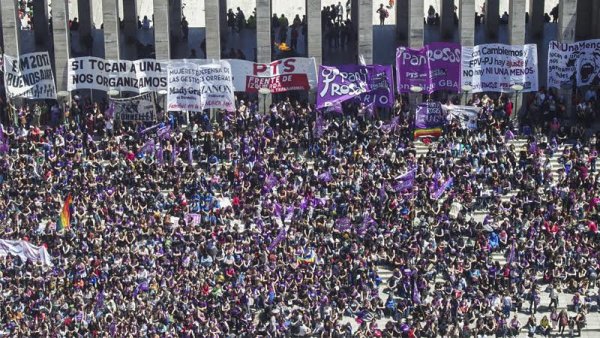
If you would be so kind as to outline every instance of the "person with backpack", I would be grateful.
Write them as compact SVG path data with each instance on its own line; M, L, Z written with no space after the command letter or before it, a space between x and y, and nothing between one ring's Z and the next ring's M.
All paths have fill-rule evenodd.
M385 19L389 17L389 12L385 9L383 4L380 4L380 8L377 9L376 13L379 13L380 23L380 25L384 25L385 23Z

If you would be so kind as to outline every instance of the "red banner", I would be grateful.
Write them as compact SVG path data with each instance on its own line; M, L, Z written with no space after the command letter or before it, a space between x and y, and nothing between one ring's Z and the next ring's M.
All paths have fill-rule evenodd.
M270 89L271 93L279 93L294 90L310 90L307 74L287 74L285 75L281 75L270 77L246 76L246 92L251 93L255 93L261 88L266 88Z

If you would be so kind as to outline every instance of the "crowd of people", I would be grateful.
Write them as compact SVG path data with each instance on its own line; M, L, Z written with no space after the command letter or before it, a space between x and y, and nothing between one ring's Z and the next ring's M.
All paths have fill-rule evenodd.
M428 153L417 155L410 106L399 96L392 110L373 112L358 104L345 104L342 112L316 112L312 106L284 99L263 112L255 101L238 100L236 113L220 113L212 121L208 113L196 113L187 121L171 112L156 124L119 123L105 106L77 96L65 115L58 105L19 110L19 119L2 129L0 154L0 239L20 239L48 249L53 267L14 256L0 257L0 336L132 336L230 337L247 336L384 337L431 337L514 336L521 332L540 334L582 328L597 286L599 178L595 165L598 137L576 137L561 153L558 146L573 136L562 138L548 130L531 129L526 148L516 149L509 143L514 137L510 99L474 96L470 104L482 107L475 129L464 129L460 121L450 119L441 138L431 143ZM58 215L68 195L72 195L71 226L57 230ZM550 312L538 313L540 294L547 291L551 297ZM557 293L573 293L573 304L557 304ZM551 157L557 156L565 167L555 172L548 163ZM527 323L518 321L517 310L531 315ZM495 253L504 253L506 264L492 258ZM488 215L479 222L472 214L483 211ZM382 277L383 268L392 272L386 281ZM501 196L519 191L506 202Z

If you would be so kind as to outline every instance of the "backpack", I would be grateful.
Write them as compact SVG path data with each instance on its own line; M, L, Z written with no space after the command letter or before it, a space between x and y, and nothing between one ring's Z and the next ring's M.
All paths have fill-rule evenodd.
M385 18L388 18L389 16L389 11L385 10L384 9L384 14Z

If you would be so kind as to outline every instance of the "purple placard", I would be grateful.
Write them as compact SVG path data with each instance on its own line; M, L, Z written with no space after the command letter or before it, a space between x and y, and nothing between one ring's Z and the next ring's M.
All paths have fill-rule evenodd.
M425 129L440 128L444 126L444 121L443 110L440 102L426 102L418 105L415 115L415 129Z
M358 65L343 65L338 67L326 66L319 66L317 97L317 108L321 109L337 105L344 101L355 98L366 105L372 104L376 107L393 107L393 78L391 66L375 65L364 66Z
M461 52L461 45L454 43L438 42L427 45L420 49L414 49L403 47L398 48L396 54L397 78L397 91L403 93L409 93L412 86L418 86L422 88L424 93L431 93L438 90L459 91Z

